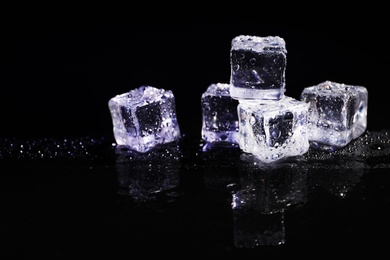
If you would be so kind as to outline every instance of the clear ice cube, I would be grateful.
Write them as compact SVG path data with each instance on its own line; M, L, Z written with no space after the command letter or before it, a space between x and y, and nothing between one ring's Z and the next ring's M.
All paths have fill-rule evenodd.
M209 85L206 91L201 95L202 122L201 135L203 140L210 143L217 142L223 142L238 143L238 138L239 134L238 129L238 120L237 109L238 101L234 99L230 96L230 84L224 83L218 83Z
M285 90L285 73L287 60L286 56L287 52L284 39L278 36L268 36L264 37L258 36L241 35L234 38L231 43L230 58L231 70L231 74L230 78L231 88L230 92L232 97L236 99L264 99L279 100L284 96Z
M308 118L309 123L308 127L310 146L317 148L331 150L339 149L346 146L352 140L358 137L364 133L367 127L367 112L368 92L366 88L362 86L356 86L343 84L330 81L326 81L316 85L304 88L301 94L301 101L310 104Z
M126 93L120 94L110 99L108 104L112 119L114 136L117 144L121 146L129 146L129 148L142 153L146 152L158 145L168 143L179 140L180 136L180 130L176 115L176 110L175 99L172 90L159 89L151 86L142 86Z
M308 117L308 104L300 101L288 96L284 96L284 98L278 101L267 101L263 100L257 101L250 101L240 100L238 105L239 129L240 136L239 139L239 146L244 152L251 153L261 161L268 163L280 160L287 157L302 155L308 151L309 147L309 143L307 129Z

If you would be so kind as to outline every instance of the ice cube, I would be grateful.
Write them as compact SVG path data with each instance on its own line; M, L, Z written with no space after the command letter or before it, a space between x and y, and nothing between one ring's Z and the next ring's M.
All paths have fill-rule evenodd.
M237 144L239 135L238 128L238 120L237 109L238 101L234 99L230 96L230 84L226 83L218 83L209 85L206 91L202 94L201 98L202 120L201 138L209 143L218 142L228 142Z
M278 36L265 36L267 37L244 35L239 35L232 39L230 54L231 74L230 78L231 88L230 92L232 97L236 99L264 99L279 100L284 96L285 88L285 84L286 56L287 52L284 39Z
M240 137L239 138L239 146L244 152L251 153L256 156L259 160L268 163L280 160L288 157L302 155L308 151L309 147L309 143L307 130L308 110L308 104L300 101L288 96L284 96L284 98L278 101L268 101L264 100L256 101L250 101L240 100L238 106L239 128Z
M180 130L176 114L175 98L171 90L160 89L150 86L145 85L138 88L131 90L127 93L120 94L110 99L108 104L112 119L114 136L117 144L120 146L129 146L129 148L142 153L146 152L159 145L179 140L180 136Z
M326 81L316 85L304 88L301 94L301 100L309 105L308 122L309 140L312 147L330 150L335 150L346 146L352 140L358 137L364 133L367 127L367 112L368 92L366 88L362 86L357 86L329 81Z

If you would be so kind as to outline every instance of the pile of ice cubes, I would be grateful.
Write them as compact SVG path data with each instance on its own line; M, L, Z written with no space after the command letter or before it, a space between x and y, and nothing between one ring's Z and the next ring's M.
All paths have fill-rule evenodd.
M202 138L207 142L230 142L237 143L244 152L252 154L261 161L267 163L278 161L288 157L303 155L312 147L324 150L333 151L344 147L351 141L363 134L367 126L367 102L368 96L367 89L362 86L354 86L330 81L326 81L314 86L304 88L299 100L285 95L286 85L285 73L287 62L287 51L284 39L278 36L258 36L240 35L232 39L230 55L231 70L230 83L224 83L212 84L201 97L203 117ZM238 100L237 107L232 100ZM218 95L223 90L224 95ZM231 126L229 128L220 126Z
M229 83L212 83L201 96L202 125L201 137L207 144L220 143L236 144L243 152L251 154L264 163L269 163L304 154L311 148L332 151L345 147L349 142L363 134L367 127L367 109L368 93L365 87L328 81L312 86L304 88L299 99L285 95L286 87L285 73L287 62L287 52L285 40L278 36L259 36L239 35L231 40L230 60L231 70ZM171 90L160 89L150 86L142 86L109 99L109 107L112 117L114 137L119 146L126 146L133 150L144 153L158 146L176 141L181 138L179 125L176 115L175 98Z

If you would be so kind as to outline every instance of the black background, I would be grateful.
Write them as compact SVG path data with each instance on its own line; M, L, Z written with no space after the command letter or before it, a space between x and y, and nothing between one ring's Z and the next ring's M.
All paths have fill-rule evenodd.
M211 176L211 182L228 181L239 172L239 159L204 163L198 150L201 130L201 116L200 97L210 84L230 81L230 42L237 35L279 36L285 39L287 51L286 94L298 99L303 88L328 80L353 85L362 85L368 89L368 131L375 132L390 129L390 123L387 117L389 63L390 59L386 41L382 35L388 31L386 23L375 22L353 12L347 17L333 12L304 18L305 23L291 23L299 14L279 25L261 17L256 21L204 21L200 19L192 21L151 20L151 14L127 21L106 23L92 21L75 22L71 13L55 20L56 12L47 17L31 12L27 19L13 18L2 24L2 52L0 72L0 135L3 147L1 156L10 155L11 160L1 160L1 204L4 220L1 226L4 244L0 252L7 257L17 256L38 259L74 259L75 255L90 257L100 256L132 258L147 255L180 257L194 256L229 257L260 257L296 253L301 257L309 254L307 250L314 248L317 256L330 251L332 257L341 250L348 255L363 252L386 252L389 228L388 156L390 147L387 140L378 140L366 149L375 151L357 171L360 182L345 200L312 187L307 204L299 210L286 211L286 227L287 243L284 247L237 250L232 244L231 195L209 187L206 179ZM183 195L173 202L142 206L125 202L118 197L117 163L111 145L113 141L112 122L108 107L108 99L143 85L173 90L175 96L178 121L187 144L180 166L181 190ZM82 137L106 137L102 147L98 147L97 158L85 156L85 151L95 152ZM324 178L332 190L333 179L321 174L326 165L313 174ZM343 155L333 166L343 171ZM39 160L42 150L55 158ZM149 164L141 164L141 169L150 170ZM127 15L134 16L138 11L133 8ZM77 158L68 157L68 148ZM19 150L29 154L23 157ZM360 169L366 173L360 176Z
M388 129L389 124L385 118L387 107L386 87L389 68L389 55L379 34L385 25L355 21L320 25L308 23L301 25L276 25L271 23L226 21L222 22L180 22L148 21L119 24L50 22L35 23L27 20L23 25L6 27L3 33L6 45L1 72L1 87L0 117L2 121L0 135L28 137L103 135L112 136L112 125L107 103L111 97L143 85L148 85L172 90L176 98L178 119L183 134L200 137L201 117L200 96L211 83L230 82L230 46L232 38L239 35L278 36L285 38L287 48L286 95L298 98L303 88L327 80L348 84L365 86L369 91L368 130Z

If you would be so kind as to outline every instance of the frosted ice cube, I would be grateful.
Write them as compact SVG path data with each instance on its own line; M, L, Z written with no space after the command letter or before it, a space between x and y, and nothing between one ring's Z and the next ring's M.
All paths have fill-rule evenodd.
M268 163L280 160L287 157L302 155L308 151L309 147L309 143L307 129L308 104L295 99L291 97L286 96L278 101L240 101L238 106L239 128L240 137L239 138L239 146L244 152L251 153L256 156L259 160Z
M180 130L176 115L176 108L174 95L171 90L166 90L148 86L142 86L127 93L120 94L110 99L108 103L112 119L114 136L118 145L129 146L129 148L142 153L149 151L157 145L168 143L179 140L180 136Z
M343 84L330 81L326 81L316 85L304 88L301 94L301 100L309 104L308 124L309 138L311 146L317 148L335 150L346 146L352 140L358 137L364 133L367 127L367 112L368 92L366 88L362 86L356 86Z
M210 143L215 142L223 142L238 143L238 138L239 134L238 129L238 120L237 109L238 101L234 99L230 96L230 84L224 83L217 83L209 85L206 91L202 94L201 98L202 120L201 136L205 141Z
M258 36L241 35L234 38L231 43L230 57L231 69L231 74L230 78L231 88L230 92L232 97L236 99L264 99L279 100L284 96L285 88L285 73L287 60L286 56L287 52L284 39L278 36L268 36L264 37Z

